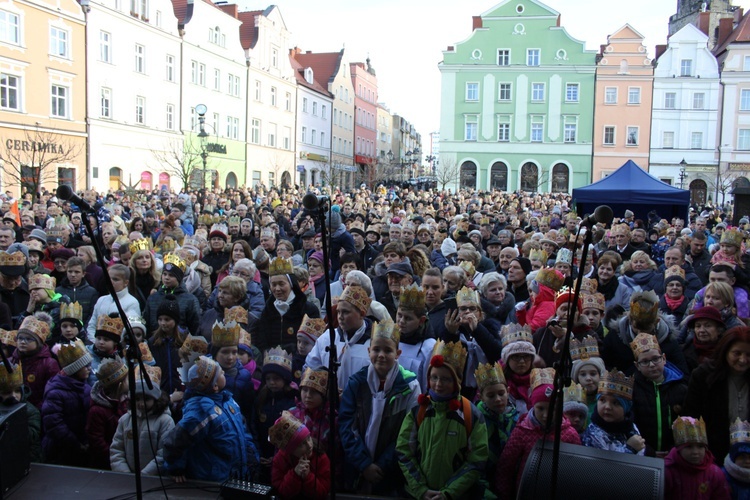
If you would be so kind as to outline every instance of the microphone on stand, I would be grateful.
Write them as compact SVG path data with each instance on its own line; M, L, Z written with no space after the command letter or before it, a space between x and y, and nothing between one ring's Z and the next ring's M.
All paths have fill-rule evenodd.
M587 227L592 227L598 223L611 224L614 216L612 208L606 205L601 205L595 209L593 214L585 216L580 225Z
M319 196L312 193L308 193L303 197L302 202L303 206L308 210L312 211L317 209L321 206L330 201L330 198L327 196Z
M59 199L69 201L78 207L85 212L92 212L96 211L91 207L91 205L76 194L69 185L64 184L57 187L56 194Z

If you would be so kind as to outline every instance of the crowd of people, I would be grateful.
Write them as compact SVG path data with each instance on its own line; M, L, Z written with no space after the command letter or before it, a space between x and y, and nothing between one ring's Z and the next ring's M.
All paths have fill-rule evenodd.
M350 192L333 191L324 217L303 208L298 189L230 189L220 192L83 193L91 214L46 192L16 200L8 194L0 196L0 342L12 369L0 364L0 396L3 405L26 404L32 461L126 472L168 476L179 482L191 479L221 481L238 474L273 486L281 498L325 498L334 486L337 491L423 499L514 498L530 451L538 439L552 439L554 369L569 333L573 384L564 390L563 442L665 460L667 498L750 498L750 363L748 218L732 228L721 210L691 210L690 218L666 220L652 212L645 222L628 210L610 223L583 229L567 195L362 188ZM146 369L135 370L138 428L133 430L125 353L130 345L141 353ZM337 353L336 392L329 393L329 355ZM121 316L108 290L107 276L127 318ZM104 266L96 259L95 242L102 248ZM573 287L580 278L582 293L576 302ZM125 335L124 318L131 324L134 338ZM132 449L137 438L141 450L137 461ZM582 252L587 229L593 242ZM92 235L85 228L84 217L95 227Z

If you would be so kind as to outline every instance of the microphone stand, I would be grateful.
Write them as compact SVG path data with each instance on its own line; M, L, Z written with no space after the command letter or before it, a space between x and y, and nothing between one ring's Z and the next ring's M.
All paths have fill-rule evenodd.
M134 464L136 484L136 495L138 500L142 500L143 496L141 477L141 467L139 450L140 446L137 436L138 431L137 398L136 389L135 368L136 362L140 369L141 377L145 382L149 390L153 389L153 384L150 378L146 373L138 343L126 314L123 309L109 275L106 271L107 267L100 245L91 226L90 216L96 218L98 227L98 220L95 210L91 210L82 214L83 222L90 237L96 254L98 264L102 269L104 282L111 297L123 322L127 337L128 345L126 357L128 372L129 394L132 428L135 435L133 441Z

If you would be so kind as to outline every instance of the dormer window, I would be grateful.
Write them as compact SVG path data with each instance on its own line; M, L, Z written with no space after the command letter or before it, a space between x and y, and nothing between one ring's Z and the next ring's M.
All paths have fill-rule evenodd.
M306 82L310 84L314 84L313 72L312 68L309 67L304 69L304 77Z
M225 48L226 42L226 38L225 34L221 33L221 29L218 26L214 28L209 28L209 41L214 44Z

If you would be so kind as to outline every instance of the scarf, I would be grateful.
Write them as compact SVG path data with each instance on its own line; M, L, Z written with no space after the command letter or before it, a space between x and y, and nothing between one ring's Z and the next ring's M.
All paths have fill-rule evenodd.
M538 428L542 428L543 427L542 423L538 420L534 413L534 408L532 407L529 411L527 415L527 417L534 426Z
M724 467L728 475L737 481L743 483L750 483L750 469L743 468L736 465L731 459L731 456L727 455L724 461Z
M618 434L627 436L628 438L636 433L634 428L632 412L626 414L624 420L620 422L607 422L602 419L597 410L595 410L591 417L591 421L607 433L611 435L615 435Z
M428 389L428 394L431 400L437 402L446 402L452 400L457 399L458 395L458 392L445 396L441 396L436 393L433 389Z
M619 286L619 282L615 276L607 284L599 282L598 287L598 292L603 294L606 301L609 301L613 299Z
M395 363L386 376L382 390L380 378L372 364L368 365L367 376L367 381L372 397L372 406L366 433L365 435L366 445L372 459L375 460L380 426L388 398L388 395L395 381L396 377L400 371L398 363Z
M288 312L292 303L295 298L295 295L293 291L290 291L288 298L285 300L274 300L274 306L278 312L282 317Z
M663 295L667 306L670 310L670 311L674 311L679 307L681 306L685 299L685 296L683 295L678 299L672 299L667 296L667 295Z
M702 343L698 341L696 337L693 338L693 343L699 363L701 363L706 359L711 357L718 342L708 343Z
M507 377L509 382L510 395L516 400L520 400L526 402L528 406L530 403L529 391L530 385L530 374L521 375L511 372L510 376Z

